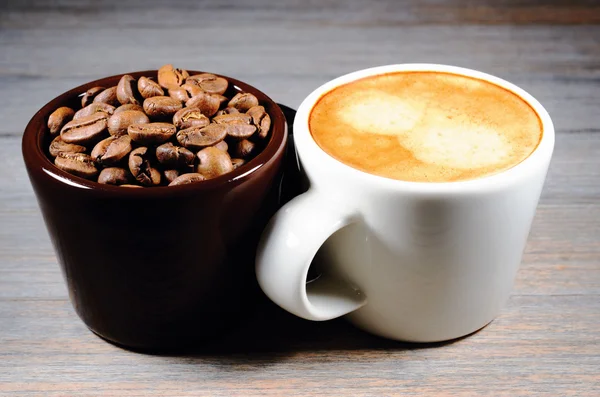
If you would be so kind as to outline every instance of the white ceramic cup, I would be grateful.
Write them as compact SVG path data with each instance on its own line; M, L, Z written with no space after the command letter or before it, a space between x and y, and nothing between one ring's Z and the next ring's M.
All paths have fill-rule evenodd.
M436 64L399 64L372 68L351 73L333 80L316 89L301 104L294 121L294 136L299 160L310 185L309 190L284 206L272 219L264 232L257 252L256 271L259 284L268 297L287 311L309 320L327 320L342 316L361 329L386 338L416 342L430 342L454 339L476 331L494 319L508 299L520 263L553 150L555 137L553 123L544 107L527 92L504 80L478 71ZM321 149L311 137L308 122L310 111L321 96L336 87L361 78L398 71L440 71L477 78L510 90L528 102L537 113L543 125L543 136L537 148L526 160L506 171L474 180L440 183L407 182L380 177L357 170L336 160ZM307 284L307 273L316 253L322 276Z

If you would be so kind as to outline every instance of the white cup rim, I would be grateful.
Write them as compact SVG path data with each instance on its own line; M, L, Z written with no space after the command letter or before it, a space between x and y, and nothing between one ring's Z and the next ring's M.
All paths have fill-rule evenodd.
M501 78L479 71L461 67L439 64L416 63L385 65L356 71L331 80L317 88L305 98L298 109L294 123L294 139L298 154L302 163L314 161L336 174L345 173L353 173L352 177L367 183L376 183L387 188L429 193L461 193L491 189L495 190L511 184L541 167L545 167L551 156L554 148L555 134L553 123L547 111L538 100L521 88ZM518 164L501 172L478 178L461 181L443 182L421 182L403 181L379 176L362 171L345 164L334 158L319 147L310 134L308 122L312 108L323 95L341 85L367 77L396 72L414 72L416 71L449 73L474 78L488 82L513 92L528 103L534 110L541 121L543 130L542 137L538 145L528 157Z

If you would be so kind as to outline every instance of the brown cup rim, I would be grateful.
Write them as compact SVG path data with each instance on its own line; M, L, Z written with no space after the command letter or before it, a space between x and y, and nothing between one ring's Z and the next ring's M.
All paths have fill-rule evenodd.
M251 93L257 97L260 104L264 105L272 120L271 129L269 141L261 152L249 162L231 172L212 179L193 184L170 186L162 186L138 189L97 183L68 173L56 167L47 155L43 147L44 137L47 132L47 119L53 111L80 96L90 88L96 86L109 87L116 86L119 80L123 75L128 74L137 79L142 76L157 77L157 70L146 70L109 76L86 83L71 89L54 98L37 111L25 128L22 140L22 154L29 172L38 175L46 179L51 179L64 186L82 190L87 190L110 195L153 197L183 195L210 190L232 182L242 182L252 176L256 171L277 158L279 153L284 150L287 142L287 123L284 115L278 104L264 93L251 85L230 77L215 73L212 74L228 79L230 85L238 91ZM210 72L189 70L190 75Z

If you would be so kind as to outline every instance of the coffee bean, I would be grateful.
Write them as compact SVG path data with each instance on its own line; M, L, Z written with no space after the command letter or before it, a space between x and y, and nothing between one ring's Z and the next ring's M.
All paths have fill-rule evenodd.
M74 114L73 120L77 120L91 115L95 113L101 112L109 116L113 114L115 110L115 107L111 105L103 103L91 103L91 104L81 109Z
M197 108L191 108L187 107L177 111L173 117L173 124L179 129L184 129L189 128L194 126L198 127L202 127L206 126L210 123L210 119L206 116Z
M106 113L102 112L96 112L89 116L68 122L61 130L61 138L64 142L85 145L98 140L103 134L107 132L107 121L108 117Z
M224 140L213 146L223 151L227 152L228 150L228 145L226 141Z
M249 93L238 93L229 101L228 106L237 108L241 112L245 112L254 106L258 106L259 104L258 100L253 94Z
M117 87L116 86L105 89L101 92L94 98L93 103L105 103L115 107L121 105L117 97L116 93Z
M170 182L168 186L173 186L189 184L200 182L205 180L206 179L202 174L196 173L188 173L179 176L171 182Z
M190 99L186 102L186 106L191 108L192 107L198 108L205 116L211 117L218 111L221 104L221 97L201 92Z
M202 74L191 76L186 79L186 83L190 83L194 84L198 86L205 92L211 94L224 94L228 87L228 81L225 79L209 73Z
M138 90L143 98L147 99L148 98L156 96L163 96L164 92L158 83L154 81L147 77L139 77L138 84Z
M191 165L194 161L195 156L193 152L185 148L173 145L173 144L169 142L156 147L156 157L158 161L162 164L166 166L170 166L174 167L185 166Z
M138 124L133 124L128 127L128 133L132 140L143 145L158 144L163 143L170 139L176 132L176 128L174 125L169 123L155 122L156 123Z
M246 139L251 137L256 131L256 126L252 125L237 123L232 123L228 124L219 124L226 127L226 132L228 136L234 139Z
M84 94L81 99L81 105L83 109L85 107L92 103L95 97L100 93L105 90L105 89L106 88L97 86L98 87L93 87L87 90Z
M227 107L224 109L222 109L217 112L215 116L218 116L226 114L241 113L236 108L232 107Z
M202 73L200 74L192 75L187 78L185 82L199 86L199 83L207 79L213 79L217 77L217 76L211 73Z
M185 89L189 97L190 98L200 93L204 92L200 87L194 84L188 83L187 82L180 87L184 89Z
M179 131L176 137L178 142L185 147L192 150L197 150L217 144L227 136L227 125L210 124L205 127L192 127Z
M117 167L110 167L102 170L98 177L98 183L102 184L119 185L127 184L129 181L129 177L128 173L125 169Z
M130 172L138 182L145 186L156 186L160 184L161 178L160 172L152 166L150 159L150 153L147 147L139 147L131 152L130 154L128 163Z
M186 70L179 69L175 69L172 64L168 64L161 67L158 71L158 82L162 88L169 89L176 88L182 85L185 80L189 75Z
M67 143L63 141L59 135L54 138L49 147L49 152L52 157L56 157L59 152L84 153L87 149L85 146Z
M227 114L224 114L213 117L213 122L220 124L245 124L249 125L252 121L252 117L248 114L242 113L231 113Z
M191 97L187 91L185 89L181 87L177 87L169 90L168 91L169 96L183 104L187 102Z
M207 179L211 179L232 171L233 169L233 165L230 157L228 153L213 147L207 147L198 152L197 155L199 162L196 171L201 174Z
M232 161L233 169L236 169L240 167L246 163L247 162L243 159L238 158L234 158L230 161Z
M270 129L271 123L270 117L263 106L254 106L248 110L246 114L252 117L252 122L257 128L258 132L256 136L261 139L265 139L267 136Z
M257 149L257 145L251 141L247 140L248 139L243 139L232 144L231 150L231 154L236 157L238 157L246 159L252 156Z
M182 103L175 99L168 96L156 96L144 100L143 105L144 110L149 117L155 119L165 120L167 119L171 120L176 112L182 109Z
M63 126L73 118L75 111L68 107L58 107L49 117L47 126L48 124L49 131L51 135L55 135L59 133Z
M169 184L175 180L180 174L179 170L173 169L169 170L166 170L163 172L166 183Z
M112 165L118 162L130 153L132 149L131 142L131 138L127 135L123 135L121 136L111 136L99 142L93 149L91 153L92 159L98 163L104 165Z
M59 152L55 160L55 165L60 169L74 175L82 177L87 179L91 179L97 175L98 171L91 157L85 153L81 153Z
M130 75L124 75L118 83L116 93L118 99L121 104L126 104L130 103L135 104L140 104L140 100L138 100L136 80Z
M143 107L139 105L135 104L127 104L117 107L114 111L114 113L117 113L128 110L135 110L143 112Z
M123 110L125 111L116 112L108 119L107 124L108 130L110 134L118 136L127 134L128 127L133 124L142 124L149 123L150 121L147 115L143 111L135 110Z

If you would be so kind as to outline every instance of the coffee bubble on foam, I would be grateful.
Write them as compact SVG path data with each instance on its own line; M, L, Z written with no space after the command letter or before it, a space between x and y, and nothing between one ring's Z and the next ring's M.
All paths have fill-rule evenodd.
M413 129L418 122L422 119L425 108L425 104L422 101L418 102L392 95L380 90L368 90L357 92L345 97L343 102L338 108L337 115L341 121L350 126L356 131L375 134L388 135L397 135Z
M413 154L416 158L425 163L434 164L441 164L445 166L463 170L486 167L503 163L510 159L512 151L511 145L505 137L498 133L496 129L480 123L475 123L462 116L448 118L446 114L438 109L428 109L425 123L420 124L411 134L403 134L398 137L399 143Z

